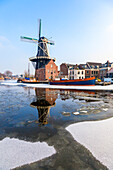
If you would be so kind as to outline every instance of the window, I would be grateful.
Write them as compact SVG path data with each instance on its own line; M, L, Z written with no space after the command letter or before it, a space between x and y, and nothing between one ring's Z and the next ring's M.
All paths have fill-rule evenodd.
M93 75L93 70L92 73Z
M80 71L78 71L78 74L80 74Z
M53 72L56 73L56 71Z
M83 75L83 70L82 73Z
M89 74L89 71L87 71L87 74Z
M98 74L98 71L96 71L96 74Z
M48 72L49 74L49 69Z
M81 77L78 78L81 79Z
M53 66L53 64L51 64L51 69Z

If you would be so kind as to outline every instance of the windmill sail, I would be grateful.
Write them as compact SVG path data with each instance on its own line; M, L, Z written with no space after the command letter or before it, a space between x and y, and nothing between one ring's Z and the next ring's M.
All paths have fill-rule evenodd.
M27 37L22 36L19 38L23 41L25 41L34 43L38 43L38 39Z
M39 40L41 36L41 19L39 19Z

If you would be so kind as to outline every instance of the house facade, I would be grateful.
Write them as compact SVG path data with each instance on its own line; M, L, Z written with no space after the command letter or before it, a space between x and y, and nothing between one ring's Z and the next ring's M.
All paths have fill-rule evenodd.
M71 68L77 66L73 64L62 63L60 66L60 78L68 78L68 70Z
M111 68L107 73L107 77L112 78L113 78L113 68Z
M94 78L99 78L99 69L85 69L85 78L96 77Z
M40 81L53 79L53 80L58 77L58 67L52 59L42 68L37 69L35 73L35 77Z
M70 68L68 71L68 79L72 80L77 79L84 79L85 77L85 70L76 68Z
M61 76L60 78L64 77L62 78L75 79L81 79L93 77L98 78L102 80L104 80L104 78L108 76L107 74L110 69L113 68L113 63L112 63L108 61L107 62L103 64L102 63L90 62L85 63L87 64L82 64L78 65L62 63L60 66L60 76Z

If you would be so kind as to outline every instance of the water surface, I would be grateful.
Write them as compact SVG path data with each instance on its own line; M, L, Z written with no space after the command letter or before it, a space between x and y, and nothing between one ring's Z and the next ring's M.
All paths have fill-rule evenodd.
M103 92L87 91L66 90L43 88L34 88L19 86L12 86L0 85L0 141L6 137L15 138L26 141L35 142L47 142L49 146L54 146L57 153L50 157L19 168L20 169L83 169L108 169L92 156L92 154L84 147L81 144L77 143L71 135L65 128L73 123L88 121L95 121L107 119L113 117L113 93L104 91Z

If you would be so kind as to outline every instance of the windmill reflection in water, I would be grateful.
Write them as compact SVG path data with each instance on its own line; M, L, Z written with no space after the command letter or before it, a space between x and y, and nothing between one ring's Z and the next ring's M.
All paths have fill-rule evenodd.
M39 125L44 125L48 124L48 116L50 116L50 108L55 106L55 102L58 96L57 92L56 94L54 90L48 89L43 89L45 88L40 89L36 88L35 90L36 96L36 101L34 101L29 105L32 107L33 107L37 108L38 112L38 121L35 121L35 123L39 123Z

